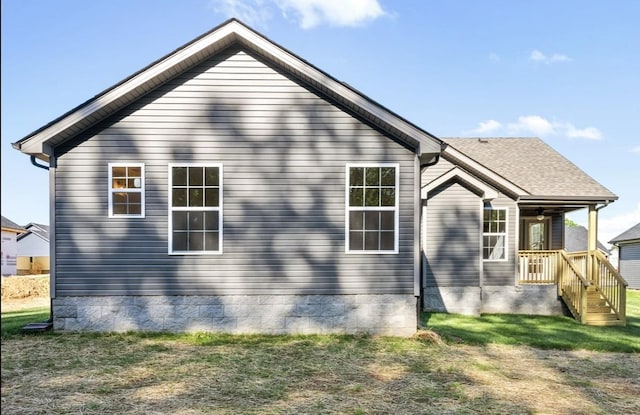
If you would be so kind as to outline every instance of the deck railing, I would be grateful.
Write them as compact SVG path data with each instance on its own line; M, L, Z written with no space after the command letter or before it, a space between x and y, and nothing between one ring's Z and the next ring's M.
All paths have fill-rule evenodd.
M529 251L518 251L519 261L518 260L519 284L554 284L558 281L556 277L558 270L558 259L559 251L543 250L533 250Z
M587 298L587 288L590 284L581 271L570 259L564 250L531 250L531 251L518 251L519 261L519 284L557 284L558 296L563 298L565 303L575 318L583 323L586 321Z
M540 251L518 251L518 284L557 284L558 296L562 298L576 319L584 323L586 319L587 309L587 288L592 285L598 290L621 322L625 325L626 307L626 282L600 251L587 251L567 253L563 250L554 250Z
M587 312L587 290L590 284L578 268L572 262L565 251L563 250L558 252L562 261L559 261L558 284L558 295L563 298L565 303L575 318L583 324L586 324Z
M613 311L617 314L623 325L626 325L626 291L627 283L624 279L618 272L609 262L602 252L596 250L589 253L589 258L592 262L592 275L590 279L605 299Z
M569 259L576 267L580 271L583 276L587 277L587 264L589 256L588 255L588 251L581 251L577 252L567 252L566 254Z

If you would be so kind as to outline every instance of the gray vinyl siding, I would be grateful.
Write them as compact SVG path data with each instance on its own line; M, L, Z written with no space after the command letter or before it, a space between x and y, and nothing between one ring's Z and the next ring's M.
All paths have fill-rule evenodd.
M426 223L427 246L425 250L426 264L427 285L459 286L461 281L469 281L471 285L478 286L481 271L482 273L482 284L488 286L515 285L516 272L518 231L517 222L518 206L512 199L502 193L498 193L498 197L490 202L491 206L503 208L508 208L508 230L507 261L482 261L482 271L478 265L481 258L482 216L481 218L480 198L469 190L458 184L455 191L449 190L438 195L439 204L444 211L455 208L464 210L470 214L476 215L479 226L474 220L467 228L457 231L466 234L463 238L469 245L467 249L473 253L469 258L458 258L450 263L450 267L454 264L465 263L464 267L469 274L462 280L455 277L453 272L447 269L445 260L432 257L443 254L447 251L439 251L435 244L434 235L443 231L433 228L439 226L439 222L428 216ZM422 174L422 182L423 186L457 166L447 160L441 158L438 163L425 169ZM435 204L429 199L427 211L432 212ZM440 275L436 275L437 284L433 281L434 265ZM443 276L451 275L451 281ZM470 233L476 231L476 236ZM470 275L475 272L474 276Z
M421 176L422 186L426 186L430 182L446 173L452 169L456 166L444 158L440 157L438 163L432 166L430 166L424 169Z
M619 269L621 276L627 281L629 289L630 288L640 289L640 243L633 244L619 245Z
M426 211L425 282L426 286L454 287L480 286L480 240L481 224L480 217L481 201L479 197L458 183L454 183L435 190L428 195Z
M56 258L56 290L58 296L81 295L372 294L413 294L414 250L414 153L313 93L282 73L244 51L231 50L168 82L57 153L55 196ZM224 243L222 255L186 256L168 255L168 163L222 163L224 175ZM345 254L345 164L350 163L400 163L399 254ZM107 163L134 162L146 164L146 218L108 218Z
M551 217L551 245L550 250L557 250L564 249L564 230L565 226L564 221L564 214L557 214Z
M489 206L497 208L507 208L507 244L506 248L507 256L507 261L483 261L483 285L488 286L514 285L516 280L517 246L517 239L516 235L517 229L516 225L517 221L516 218L518 208L516 203L512 200L500 193L499 197L489 202Z

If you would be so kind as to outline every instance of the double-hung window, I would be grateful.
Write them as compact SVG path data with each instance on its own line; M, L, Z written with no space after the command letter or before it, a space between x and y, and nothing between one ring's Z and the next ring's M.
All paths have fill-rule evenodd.
M108 217L131 217L144 218L145 214L145 189L144 164L140 163L108 163L109 186Z
M399 192L399 164L346 164L346 253L398 253L398 220L399 212L398 208Z
M223 164L169 164L169 254L222 254L223 218L222 205L223 189Z
M506 253L507 233L507 208L485 208L483 212L483 260L488 261L503 261L507 259Z

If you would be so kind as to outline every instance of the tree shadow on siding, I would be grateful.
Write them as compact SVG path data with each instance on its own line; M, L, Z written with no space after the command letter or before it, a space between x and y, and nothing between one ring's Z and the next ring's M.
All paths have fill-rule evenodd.
M467 296L472 295L479 302L479 292L471 292L465 293L465 288L479 288L481 252L480 250L481 222L479 207L475 209L464 209L457 205L445 207L435 206L434 199L441 195L450 186L444 186L430 193L427 203L427 223L426 230L427 245L424 260L424 275L425 291L425 311L448 312L447 303L456 303L464 307L468 300ZM478 251L474 252L470 247L478 247ZM447 294L443 295L442 289L447 289ZM432 236L430 232L438 233Z
M413 155L393 141L317 95L312 88L298 87L281 90L271 87L233 96L209 92L191 99L183 108L171 103L171 112L157 103L187 82L223 60L223 54L160 87L84 134L62 151L61 166L71 166L69 179L60 179L58 185L65 188L58 196L61 238L58 282L60 293L65 295L128 296L149 296L277 294L305 295L412 292L413 243L401 242L401 254L392 256L345 255L345 167L347 162L401 162L403 174L413 174ZM223 254L198 256L168 255L168 163L200 163L219 162L224 164ZM145 162L146 184L146 218L108 218L108 162ZM84 184L89 202L80 202L73 186L79 180ZM401 241L411 239L414 233L401 225ZM412 216L413 204L400 207L404 216ZM279 72L291 81L297 80Z

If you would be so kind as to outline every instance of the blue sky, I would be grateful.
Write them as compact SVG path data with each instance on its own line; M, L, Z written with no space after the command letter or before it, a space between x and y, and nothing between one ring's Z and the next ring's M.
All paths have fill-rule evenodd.
M11 148L10 144L230 17L237 17L274 41L437 136L538 136L621 198L600 212L600 239L605 242L640 221L640 24L640 1L504 1L266 0L176 0L43 1L3 0L2 4L1 99L2 215L20 224L31 222L48 223L48 179L46 171L31 166L28 157ZM581 211L569 216L579 223L586 223L586 213Z

